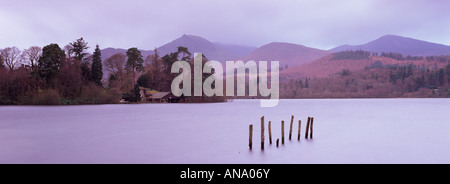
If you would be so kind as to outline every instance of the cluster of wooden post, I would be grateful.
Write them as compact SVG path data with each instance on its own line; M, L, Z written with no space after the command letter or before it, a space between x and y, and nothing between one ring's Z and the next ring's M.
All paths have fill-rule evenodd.
M308 117L306 128L305 139L308 139L308 133L309 135L309 136L312 140L313 136L313 124L314 118L312 117ZM310 129L310 133L309 131Z
M305 133L305 138L308 139L308 136L311 140L313 137L313 124L314 118L312 117L308 117ZM264 134L265 130L264 121L264 116L262 116L261 119L261 149L264 150L265 138ZM253 137L253 124L249 125L249 148L252 149ZM285 139L284 134L285 136L284 127L284 121L281 121L281 144L285 144ZM289 135L289 140L292 140L293 124L294 120L294 116L291 116L290 126ZM271 121L268 122L269 143L270 144L272 144L272 138ZM299 120L298 123L298 141L300 141L301 131L301 120ZM279 147L279 138L277 138L276 142L276 146Z

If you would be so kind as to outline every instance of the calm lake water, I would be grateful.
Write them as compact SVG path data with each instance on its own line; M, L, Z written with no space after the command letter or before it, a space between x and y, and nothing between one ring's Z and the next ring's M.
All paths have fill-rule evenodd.
M450 99L365 99L317 100L281 100L278 106L273 108L259 108L259 100L236 100L230 103L202 104L157 104L78 106L0 106L0 163L450 163ZM286 138L286 143L278 148L268 144L268 135L266 126L266 150L260 151L260 117L265 116L266 123L272 121L273 141L281 137L281 120L285 120L285 131L288 138L290 115L295 115L294 126L294 140L290 141ZM304 139L306 121L308 116L314 117L314 139ZM248 148L248 124L254 124L254 143L252 152ZM300 141L296 141L298 119L302 120L302 137Z

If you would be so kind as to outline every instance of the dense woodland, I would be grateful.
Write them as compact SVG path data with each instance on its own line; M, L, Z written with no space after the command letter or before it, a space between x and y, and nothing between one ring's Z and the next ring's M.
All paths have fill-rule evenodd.
M282 98L385 98L408 97L450 97L450 56L438 56L420 57L406 56L396 53L383 53L379 56L377 53L373 53L362 51L345 51L333 55L329 62L337 62L336 60L365 60L362 62L371 62L369 66L361 70L352 70L344 68L339 72L331 74L327 77L304 77L286 79L281 82L280 89L280 94ZM381 60L389 60L384 62ZM340 67L337 63L336 67Z
M0 105L59 105L82 104L108 104L119 103L120 98L130 102L141 102L139 86L158 91L170 91L170 84L175 75L170 73L172 63L181 59L188 61L192 60L190 52L184 47L179 47L177 52L171 53L159 58L158 54L148 56L145 60L137 48L129 48L125 55L121 54L114 55L102 62L100 49L97 44L95 50L92 54L86 52L89 48L86 41L80 38L62 48L57 44L51 44L42 48L34 46L22 51L15 47L0 49ZM223 97L203 97L183 97L183 102L208 102L223 101Z

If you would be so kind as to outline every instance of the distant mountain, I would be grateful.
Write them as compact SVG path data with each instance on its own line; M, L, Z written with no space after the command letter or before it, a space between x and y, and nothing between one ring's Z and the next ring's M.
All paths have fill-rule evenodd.
M125 49L108 48L106 48L101 50L102 61L104 61L113 55L119 53L121 53L125 55L126 51Z
M254 60L255 61L280 61L280 67L284 68L287 64L289 68L290 66L297 66L323 57L332 53L332 52L324 50L317 49L290 43L274 42L263 46L257 49L245 57L241 58L244 61Z
M338 52L348 50L362 50L381 53L382 52L392 52L399 53L403 55L420 56L429 56L446 55L450 55L450 46L423 41L406 37L399 36L393 35L387 35L380 38L365 44L361 45L343 45L329 50L333 52Z
M253 46L248 46L232 44L217 43L213 43L220 48L225 50L235 55L239 58L243 57L249 54L258 48Z
M236 60L248 54L256 49L256 47L239 45L232 44L214 43L211 42L202 37L190 35L183 35L183 36L168 43L162 46L157 48L158 53L161 57L165 55L176 51L179 46L187 47L192 54L201 52L202 53L211 60L215 60L223 62L230 60ZM102 50L102 59L105 60L115 54L120 53L125 54L127 50L119 48L107 48ZM140 50L142 53L144 59L149 55L154 55L154 50Z
M229 60L235 60L239 58L240 52L232 53L242 47L235 47L234 49L232 45L228 45L220 44L222 45L215 44L201 37L192 35L184 35L177 39L158 48L157 49L159 55L161 56L165 55L169 53L176 52L179 46L187 47L192 54L201 52L204 55L211 60L215 60L223 62Z

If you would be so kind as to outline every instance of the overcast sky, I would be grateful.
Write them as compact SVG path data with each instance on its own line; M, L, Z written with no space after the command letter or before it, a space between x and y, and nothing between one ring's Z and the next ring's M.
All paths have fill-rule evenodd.
M0 48L15 46L23 49L33 45L43 46L57 42L61 47L80 37L84 37L93 48L97 42L102 47L153 49L186 34L201 36L213 42L231 43L244 45L259 46L272 42L289 42L322 49L329 49L342 44L362 44L387 34L394 34L450 45L450 1L432 0L282 0L222 0L93 0L0 0Z

